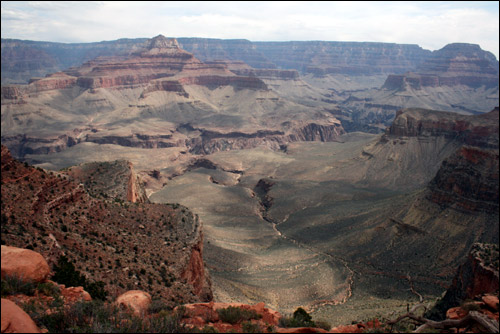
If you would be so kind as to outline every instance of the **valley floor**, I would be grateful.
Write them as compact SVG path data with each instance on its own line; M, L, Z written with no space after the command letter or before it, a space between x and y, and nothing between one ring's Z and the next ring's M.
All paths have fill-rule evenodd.
M317 319L325 319L333 325L368 319L375 316L391 317L395 309L405 312L407 304L418 302L421 294L425 301L432 301L443 292L450 279L449 275L436 276L436 270L423 270L432 259L424 259L418 263L403 258L395 259L385 255L384 251L393 252L405 242L398 226L398 214L412 202L420 191L413 189L391 189L371 184L364 179L367 169L366 146L377 142L381 136L355 132L342 135L339 142L296 142L289 145L285 151L274 151L264 148L218 152L202 157L211 161L203 167L184 168L194 156L180 154L178 148L145 149L87 143L81 143L59 153L27 157L45 168L58 169L79 163L101 160L127 159L132 162L137 172L155 170L170 177L149 190L149 200L158 203L179 203L188 207L202 219L204 235L204 259L212 279L215 302L263 303L283 313L291 313L298 307L305 307ZM82 161L72 161L77 155Z

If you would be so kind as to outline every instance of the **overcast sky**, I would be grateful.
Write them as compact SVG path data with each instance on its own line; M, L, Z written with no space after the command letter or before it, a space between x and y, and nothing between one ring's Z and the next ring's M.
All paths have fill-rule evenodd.
M170 37L203 37L229 39L240 38L256 41L275 41L306 40L387 42L417 44L426 49L433 50L439 49L449 43L459 42L479 44L482 48L495 54L498 60L499 50L499 2L462 1L428 2L361 2L357 1L337 2L320 1L234 2L207 2L168 1L156 2L84 1L78 2L52 1L1 1L1 37L42 41L67 42L94 42L122 38L153 37L160 34Z

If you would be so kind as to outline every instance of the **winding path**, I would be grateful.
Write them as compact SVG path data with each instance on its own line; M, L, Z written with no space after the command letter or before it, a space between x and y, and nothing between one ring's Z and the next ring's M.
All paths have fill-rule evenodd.
M262 202L262 196L258 196L261 198L259 202L261 209L261 218L265 221L271 224L272 228L280 238L291 242L300 248L303 248L313 253L327 258L331 265L335 267L336 263L341 262L348 273L348 276L346 280L347 284L347 289L344 297L340 300L333 299L331 300L321 300L314 303L310 306L306 308L308 312L312 312L318 309L319 307L327 305L338 305L346 303L352 295L352 293L354 282L354 271L348 265L347 261L340 257L329 254L318 250L312 247L286 235L277 228L279 224L273 219L269 217L268 212L272 205L266 205ZM272 198L266 193L266 195L272 202Z

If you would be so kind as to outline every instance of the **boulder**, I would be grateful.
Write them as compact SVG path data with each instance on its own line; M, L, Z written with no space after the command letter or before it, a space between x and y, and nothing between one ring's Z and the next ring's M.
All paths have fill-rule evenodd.
M42 282L46 281L50 273L50 267L42 255L31 250L1 245L1 277L10 276L16 276L22 278L23 280L37 282Z
M67 302L74 303L81 300L82 301L91 301L92 299L90 295L87 291L85 291L83 287L71 287L67 288L62 288L61 290L61 294Z
M29 315L13 302L9 300L1 298L1 333L43 333L36 325ZM2 247L2 262L3 260L3 245Z
M499 311L499 300L498 296L490 295L486 295L482 297L482 301L489 307L494 310Z
M124 307L132 311L137 315L143 315L147 313L151 303L152 299L150 295L146 292L139 290L130 290L121 295L116 299L116 303L121 307Z

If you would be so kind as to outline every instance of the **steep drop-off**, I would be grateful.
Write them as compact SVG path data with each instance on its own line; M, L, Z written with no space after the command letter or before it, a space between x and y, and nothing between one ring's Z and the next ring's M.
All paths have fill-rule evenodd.
M2 145L1 167L2 171L2 244L33 249L43 255L51 265L56 264L60 256L64 255L75 263L76 268L84 275L92 280L105 282L105 287L112 297L131 289L146 288L154 295L163 298L170 306L180 302L211 300L210 280L202 262L202 227L199 218L186 208L178 205L152 204L134 204L113 199L96 199L91 197L83 185L72 182L65 174L48 172L19 162L11 157L6 147Z

